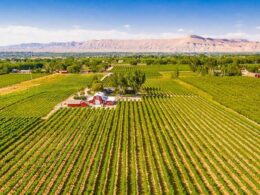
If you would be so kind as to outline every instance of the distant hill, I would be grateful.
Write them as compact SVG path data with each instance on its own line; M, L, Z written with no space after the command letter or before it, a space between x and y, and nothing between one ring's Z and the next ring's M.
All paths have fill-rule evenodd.
M193 52L197 53L208 52L228 52L232 53L239 52L260 52L260 42L255 42L242 39L220 39L206 38L199 36L195 35L191 35L186 37L170 39L151 39L129 40L92 40L81 42L64 42L40 43L32 43L15 45L0 47L0 51L4 51L8 52L19 51L24 52L28 51L39 52L106 52L161 52L184 53L189 53Z

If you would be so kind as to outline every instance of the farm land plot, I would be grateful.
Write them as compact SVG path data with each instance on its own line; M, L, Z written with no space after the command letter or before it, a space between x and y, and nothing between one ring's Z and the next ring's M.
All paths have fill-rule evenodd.
M204 91L213 96L213 99L224 105L253 120L260 123L260 79L253 78L247 77L186 77L181 79L182 80Z
M0 75L0 88L12 85L25 81L38 78L41 77L46 76L49 74L44 74L36 73L34 74L10 74Z
M121 65L115 65L114 67L113 65L112 73L128 73L132 72L136 70L139 70L145 73L147 79L157 79L157 80L165 77L164 74L171 74L171 72L176 70L176 68L184 74L190 73L190 69L188 65L141 65L137 66ZM103 80L103 84L106 86L110 86L110 81L111 77L107 77ZM169 75L166 76L169 77Z
M47 115L51 111L54 106L68 97L72 94L77 92L86 87L91 81L93 75L60 75L49 81L42 81L41 85L33 87L27 90L18 92L14 92L9 94L0 96L0 116L11 117L23 116L30 117L41 117Z
M130 72L135 70L139 70L145 73L148 78L156 76L160 76L162 75L158 72L167 72L176 70L177 67L179 70L180 71L189 71L190 69L188 65L153 65L135 66L121 66L117 65L119 66L114 66L114 69L113 67L112 72Z
M259 126L219 107L194 94L187 93L187 89L183 88L176 83L166 87L156 85L155 81L148 80L145 87L151 87L151 92L140 101L120 101L115 109L92 109L88 108L60 109L50 118L44 121L34 118L27 120L17 117L17 124L27 123L22 130L16 131L15 136L3 136L1 140L0 167L0 193L31 193L35 194L60 193L77 194L88 193L95 194L99 193L108 194L122 193L135 194L167 194L171 193L182 194L227 194L232 193L257 194L259 190L259 164L260 160L259 137ZM8 119L2 118L0 127L4 125ZM2 133L7 133L8 129ZM156 86L159 90L155 90Z
M55 105L67 97L85 87L91 82L92 75L65 75L54 80L31 88L26 91L0 96L0 194L83 194L220 194L259 194L259 178L260 156L259 142L260 134L260 126L242 116L229 111L196 94L170 77L170 71L159 71L158 67L153 70L147 70L148 77L143 87L148 93L142 97L142 101L119 101L115 109L67 108L59 109L56 113L46 120L41 120ZM183 80L195 79L188 82L199 88L197 79L203 79L209 83L207 78L199 77L190 78L188 73ZM135 69L131 67L120 67L118 71L127 72ZM222 88L225 93L235 93L227 88ZM248 96L254 97L249 89ZM251 98L245 98L247 103ZM249 80L250 86L254 84ZM208 93L214 95L212 91Z

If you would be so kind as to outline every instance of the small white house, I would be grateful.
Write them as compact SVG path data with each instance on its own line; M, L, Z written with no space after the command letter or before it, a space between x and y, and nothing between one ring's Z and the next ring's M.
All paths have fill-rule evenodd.
M33 72L30 70L20 70L20 73L25 74L29 74Z

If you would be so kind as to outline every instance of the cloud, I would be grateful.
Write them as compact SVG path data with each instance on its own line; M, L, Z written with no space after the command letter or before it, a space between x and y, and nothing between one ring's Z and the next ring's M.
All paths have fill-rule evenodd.
M131 25L130 24L126 24L122 26L125 28L131 28Z
M176 32L183 34L192 34L194 31L190 29L190 30L182 28L180 28L176 30L178 31Z
M259 30L260 30L260 26L257 26L256 29Z
M73 26L72 28L64 29L49 29L30 26L20 26L10 25L8 26L0 26L0 46L10 45L24 43L40 43L57 42L80 41L84 41L96 39L157 39L176 38L186 36L186 34L190 34L192 31L177 32L171 33L173 32L149 33L131 33L127 30L123 31L113 29L103 30L86 29L79 26ZM206 37L230 38L243 38L251 40L260 40L260 33L256 34L247 34L243 32L232 32L222 35L214 35L210 34Z
M242 32L232 32L234 33L231 32L229 33L227 33L225 37L230 38L244 38L248 36L246 33Z
M30 26L20 26L11 25L7 26L0 26L0 46L8 45L24 43L41 43L56 42L79 41L83 41L95 39L136 39L159 38L174 38L179 37L184 35L176 33L166 33L168 32L160 33L131 33L117 30L113 29L107 30L100 30L86 29L79 26L74 26L68 29L48 29Z
M226 34L226 38L235 39L245 39L253 41L260 41L260 35L259 33L255 34L251 34L243 32L235 32L233 33L228 33Z
M221 34L211 35L205 34L201 36L208 37L219 38L236 39L246 39L252 41L260 41L260 34L256 33L257 34L253 34L239 31L237 32L229 32L225 34Z

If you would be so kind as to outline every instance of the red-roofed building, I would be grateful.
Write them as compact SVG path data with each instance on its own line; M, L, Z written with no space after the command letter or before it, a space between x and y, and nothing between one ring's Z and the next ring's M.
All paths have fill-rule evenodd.
M67 102L67 106L70 107L87 107L88 105L89 104L85 101L81 100L71 100Z
M90 105L97 105L95 106L104 105L113 105L117 102L116 101L115 97L111 97L105 96L103 92L99 92L97 93L93 96L89 97L88 100L87 100Z

